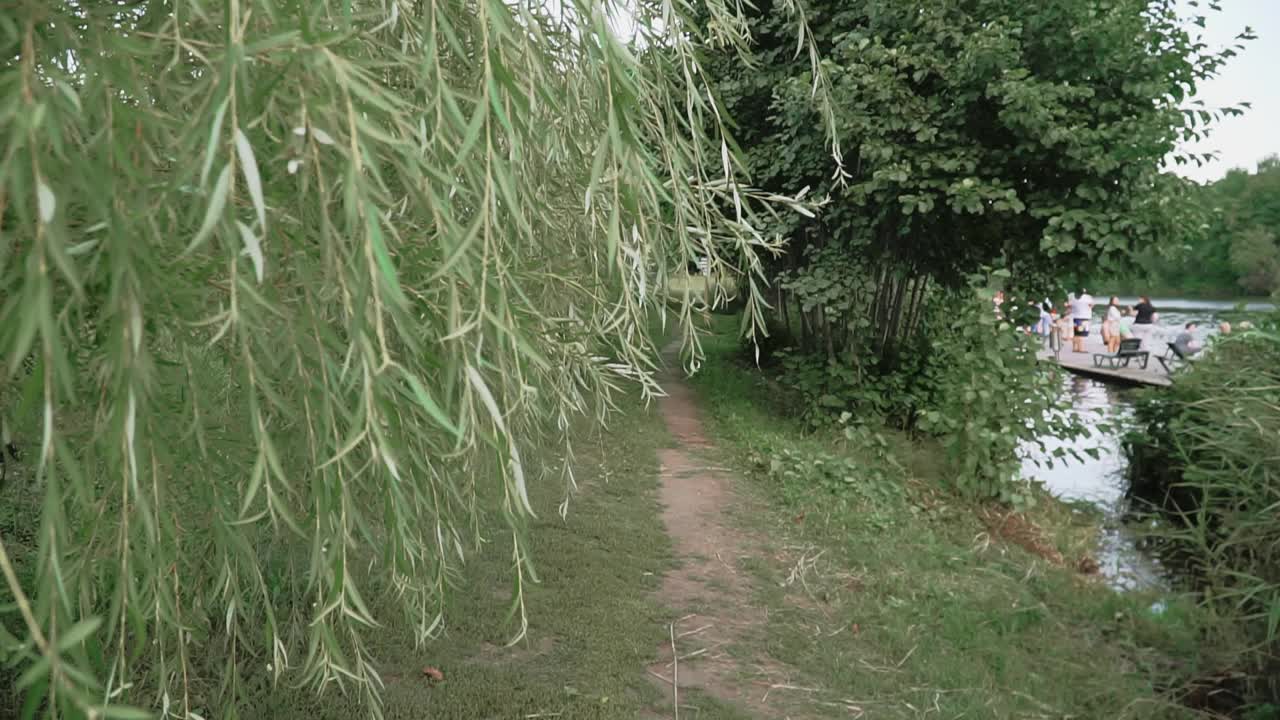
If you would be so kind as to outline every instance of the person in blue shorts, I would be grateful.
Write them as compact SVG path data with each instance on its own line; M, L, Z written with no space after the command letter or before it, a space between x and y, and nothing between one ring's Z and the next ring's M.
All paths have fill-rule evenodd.
M1089 326L1092 318L1093 304L1093 299L1083 288L1081 293L1070 301L1070 305L1074 330L1072 341L1073 351L1079 353L1085 352L1084 343L1089 334Z

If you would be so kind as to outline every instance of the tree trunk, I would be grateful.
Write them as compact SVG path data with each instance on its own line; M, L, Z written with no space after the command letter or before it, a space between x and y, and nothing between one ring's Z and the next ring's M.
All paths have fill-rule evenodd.
M783 328L788 340L792 338L793 329L790 324L786 291L779 284L777 287L777 302L778 310Z
M878 339L886 304L886 297L888 290L889 271L888 264L883 264L877 272L876 285L870 309L870 322L873 341L871 350L878 354L880 349Z
M908 333L912 335L916 334L922 313L924 300L927 294L929 275L923 275L920 279L914 300L914 305L908 325Z
M908 274L899 281L898 290L895 299L887 334L888 341L886 350L891 354L896 355L903 336L900 331L903 307L906 300L910 297L911 287L915 280L913 274Z
M834 362L835 358L833 339L833 335L830 321L824 309L820 308L818 311L822 320L822 324L826 353L828 362Z
M807 353L811 351L811 333L808 321L807 315L802 305L796 309L800 327L800 343L802 351Z
M882 360L892 361L891 354L897 339L893 336L896 321L901 306L906 278L895 275L890 277L889 291L880 329L880 342L879 353Z

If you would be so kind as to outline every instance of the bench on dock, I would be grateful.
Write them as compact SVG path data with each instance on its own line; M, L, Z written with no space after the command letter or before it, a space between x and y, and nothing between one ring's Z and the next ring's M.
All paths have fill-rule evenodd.
M1141 349L1141 339L1137 338L1122 339L1117 352L1113 354L1095 353L1093 357L1094 366L1101 368L1105 362L1111 368L1128 367L1131 360L1140 359L1142 369L1146 369L1149 361L1149 352Z

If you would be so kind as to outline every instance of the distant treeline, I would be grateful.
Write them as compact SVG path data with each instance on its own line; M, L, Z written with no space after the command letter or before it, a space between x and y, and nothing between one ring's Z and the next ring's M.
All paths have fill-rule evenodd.
M1140 254L1137 269L1127 277L1101 279L1093 284L1125 291L1212 297L1265 296L1280 292L1280 158L1273 154L1261 160L1253 174L1242 168L1232 169L1221 179L1203 186L1191 183L1187 197L1201 208L1203 221L1181 246L1174 247L1154 247Z

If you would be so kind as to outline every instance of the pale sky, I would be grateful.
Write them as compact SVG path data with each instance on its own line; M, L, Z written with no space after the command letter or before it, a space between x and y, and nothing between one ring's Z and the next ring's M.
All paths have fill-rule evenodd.
M1203 182L1221 178L1230 168L1239 167L1253 171L1258 160L1271 153L1280 153L1280 0L1221 0L1222 12L1208 12L1204 40L1210 48L1224 48L1234 43L1234 37L1249 25L1258 38L1245 43L1245 49L1229 61L1217 77L1201 84L1196 95L1210 109L1251 101L1253 107L1241 117L1227 117L1217 123L1214 131L1208 139L1186 146L1185 150L1197 153L1216 152L1219 158L1202 167L1170 165L1179 174ZM1196 11L1187 0L1181 0L1183 12L1189 14ZM1207 7L1207 0L1200 0L1201 11Z

